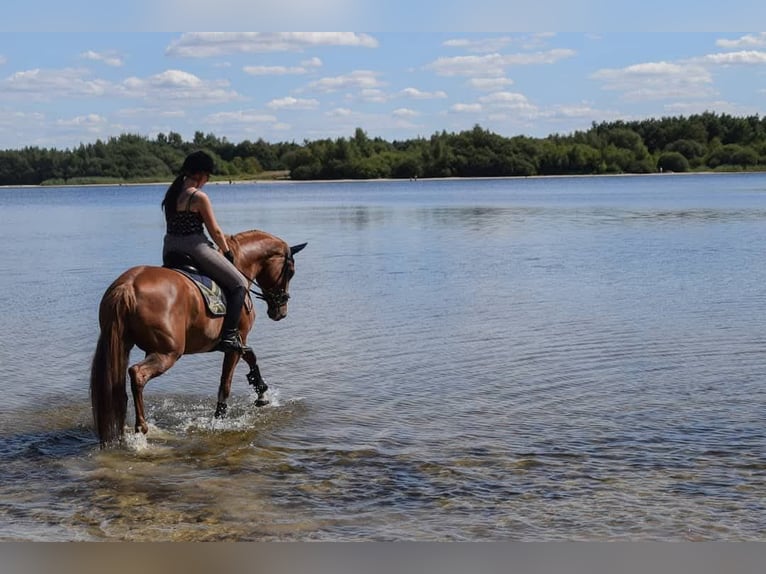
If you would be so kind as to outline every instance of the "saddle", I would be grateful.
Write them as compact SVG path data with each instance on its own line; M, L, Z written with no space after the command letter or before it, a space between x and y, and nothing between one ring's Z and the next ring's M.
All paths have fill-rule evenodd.
M217 316L225 315L226 311L226 298L224 293L220 286L209 277L201 273L197 267L193 259L188 254L177 252L169 252L163 256L163 267L171 269L182 274L195 283L204 298L207 309L212 315Z

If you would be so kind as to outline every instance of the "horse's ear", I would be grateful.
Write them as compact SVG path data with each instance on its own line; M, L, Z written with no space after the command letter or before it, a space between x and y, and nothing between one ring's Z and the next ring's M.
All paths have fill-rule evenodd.
M294 255L302 250L307 246L307 242L301 244L292 246L290 248L291 256Z

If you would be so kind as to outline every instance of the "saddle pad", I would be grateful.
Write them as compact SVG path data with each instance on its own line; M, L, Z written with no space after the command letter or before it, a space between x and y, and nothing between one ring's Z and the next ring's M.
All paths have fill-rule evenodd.
M209 277L177 268L172 268L176 271L184 275L193 281L199 289L205 301L208 310L212 315L217 316L225 315L226 311L226 301L225 296L220 286L211 279Z

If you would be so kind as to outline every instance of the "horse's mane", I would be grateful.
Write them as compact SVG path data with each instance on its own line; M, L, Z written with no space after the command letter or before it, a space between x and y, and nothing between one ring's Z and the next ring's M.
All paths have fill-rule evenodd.
M257 240L261 237L274 236L267 232L261 230L255 229L250 229L252 230L247 230L237 233L232 236L238 241L243 241L248 242Z
M256 229L253 229L237 233L230 237L237 246L244 251L250 251L251 248L256 248L265 251L272 249L276 250L282 248L286 244L283 240L276 236L268 232Z

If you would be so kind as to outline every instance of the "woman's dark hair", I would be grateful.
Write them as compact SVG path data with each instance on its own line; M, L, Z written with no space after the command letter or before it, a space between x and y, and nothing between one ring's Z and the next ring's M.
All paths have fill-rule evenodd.
M210 155L200 149L188 155L185 159L180 172L185 175L192 175L198 173L205 173L210 174L214 172L215 168L215 164L213 159Z
M201 173L212 174L215 170L215 163L212 157L206 152L200 150L191 153L187 155L184 161L179 174L171 184L167 190L161 205L164 210L166 221L176 213L176 206L178 197L183 188L183 181L185 177Z

